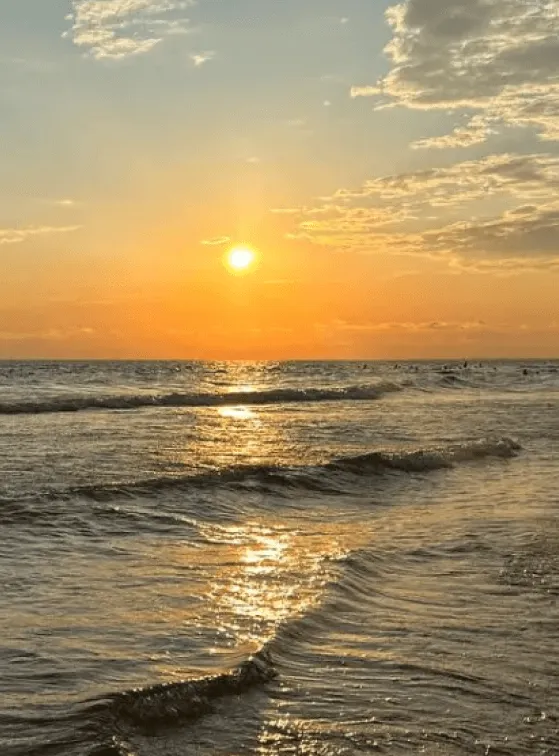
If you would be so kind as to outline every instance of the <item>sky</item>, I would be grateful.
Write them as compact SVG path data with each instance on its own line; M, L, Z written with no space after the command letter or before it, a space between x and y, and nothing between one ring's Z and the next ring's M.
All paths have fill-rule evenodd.
M559 357L559 0L287 0L5 0L0 3L0 358L366 359L528 357ZM237 276L223 263L229 249L244 244L256 252L256 264Z

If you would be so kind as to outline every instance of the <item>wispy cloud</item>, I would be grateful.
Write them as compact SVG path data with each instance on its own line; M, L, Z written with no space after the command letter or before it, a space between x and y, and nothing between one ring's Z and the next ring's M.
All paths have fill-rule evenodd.
M333 320L316 324L317 330L328 335L332 338L348 338L353 342L368 339L379 334L397 343L411 344L424 342L426 336L430 345L436 344L453 343L455 347L495 342L502 339L554 335L559 332L559 325L555 322L526 323L506 321L487 322L483 320L461 321L450 320L418 321L361 322L357 321Z
M289 207L279 208L272 208L270 211L271 213L281 215L301 215L301 208Z
M33 74L42 74L51 73L57 70L57 64L52 61L38 58L25 58L15 56L17 57L0 58L1 62L4 64L11 64L21 71Z
M199 67L210 61L214 59L216 54L214 51L206 51L204 52L190 55L190 59L195 67Z
M68 233L78 231L82 226L75 226L57 227L44 226L40 227L20 228L0 228L0 245L22 243L32 238L46 235Z
M78 205L77 201L69 198L65 198L57 200L53 200L53 204L54 204L61 207L74 207L77 203Z
M224 245L230 242L230 237L226 236L220 236L222 237L217 237L201 241L201 244L207 246L217 246Z
M446 0L442 3L425 0L407 0L388 9L386 16L394 35L386 50L392 69L373 86L352 88L352 96L375 96L379 103L398 105L419 110L465 111L470 116L466 124L458 124L450 134L418 141L415 147L465 147L484 142L495 131L504 126L531 127L545 140L559 140L559 82L557 77L559 54L559 1L503 0Z
M73 11L67 16L73 27L64 36L70 36L77 46L83 48L96 59L118 59L148 52L166 37L189 32L189 21L183 14L186 9L194 4L194 0L72 0Z
M38 202L48 205L56 207L65 208L73 208L81 204L80 202L74 199L67 197L68 198L46 199L39 199Z
M56 341L70 339L76 337L90 337L95 335L95 329L88 327L80 327L78 328L54 328L44 331L26 332L0 331L0 341L11 341L15 342L24 341L41 341L45 340L50 341Z
M455 332L459 331L476 332L483 331L489 328L483 321L448 321L406 322L358 322L334 321L332 325L338 330L342 331L371 332L380 332L385 331L418 333L422 332L445 331Z
M372 179L355 189L341 189L315 207L302 207L294 217L298 228L289 236L324 246L361 253L384 252L412 255L417 254L451 260L455 266L507 270L559 266L559 156L545 154L527 155L502 154L441 168L425 170Z

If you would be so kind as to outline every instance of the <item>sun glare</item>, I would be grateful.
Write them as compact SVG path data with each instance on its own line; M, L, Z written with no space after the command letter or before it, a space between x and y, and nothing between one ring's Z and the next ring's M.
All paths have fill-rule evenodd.
M248 247L243 246L239 246L231 249L227 254L226 258L227 266L234 272L240 273L248 271L255 263L256 256L254 251Z

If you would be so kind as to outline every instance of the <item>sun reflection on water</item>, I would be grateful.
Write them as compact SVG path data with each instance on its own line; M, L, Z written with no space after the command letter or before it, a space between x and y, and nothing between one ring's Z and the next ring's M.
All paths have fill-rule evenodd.
M154 638L154 650L149 659L152 678L164 680L182 679L212 674L259 650L276 636L280 627L306 614L325 598L327 585L334 576L337 561L347 553L355 536L351 529L338 523L322 523L320 532L301 528L284 520L281 524L265 517L238 523L197 522L197 541L169 539L163 543L164 559L158 558L157 566L146 585L144 561L161 555L162 541L158 539L156 552L148 543L137 564L129 564L128 579L131 585L144 584L141 602L133 592L113 608L119 612L122 625L130 628L130 639L134 638L136 626ZM139 683L144 679L139 671Z
M221 417L236 420L249 420L256 419L256 415L254 411L247 407L243 406L227 406L218 408L218 413Z
M256 392L260 389L257 385L250 383L246 383L243 382L239 383L233 383L226 388L225 394L251 394Z
M340 551L338 544L323 538L305 538L299 533L285 529L274 529L257 524L220 528L218 539L231 550L212 586L209 599L214 606L220 626L229 630L235 638L235 645L258 647L272 638L279 625L286 620L302 614L317 601L327 577L323 563L324 557Z

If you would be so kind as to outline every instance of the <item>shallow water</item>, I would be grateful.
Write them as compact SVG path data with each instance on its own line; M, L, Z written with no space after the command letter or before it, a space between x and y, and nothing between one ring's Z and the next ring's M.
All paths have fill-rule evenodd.
M5 754L335 754L559 754L559 528L558 524L559 362L459 364L419 363L0 363L0 617L0 753Z

